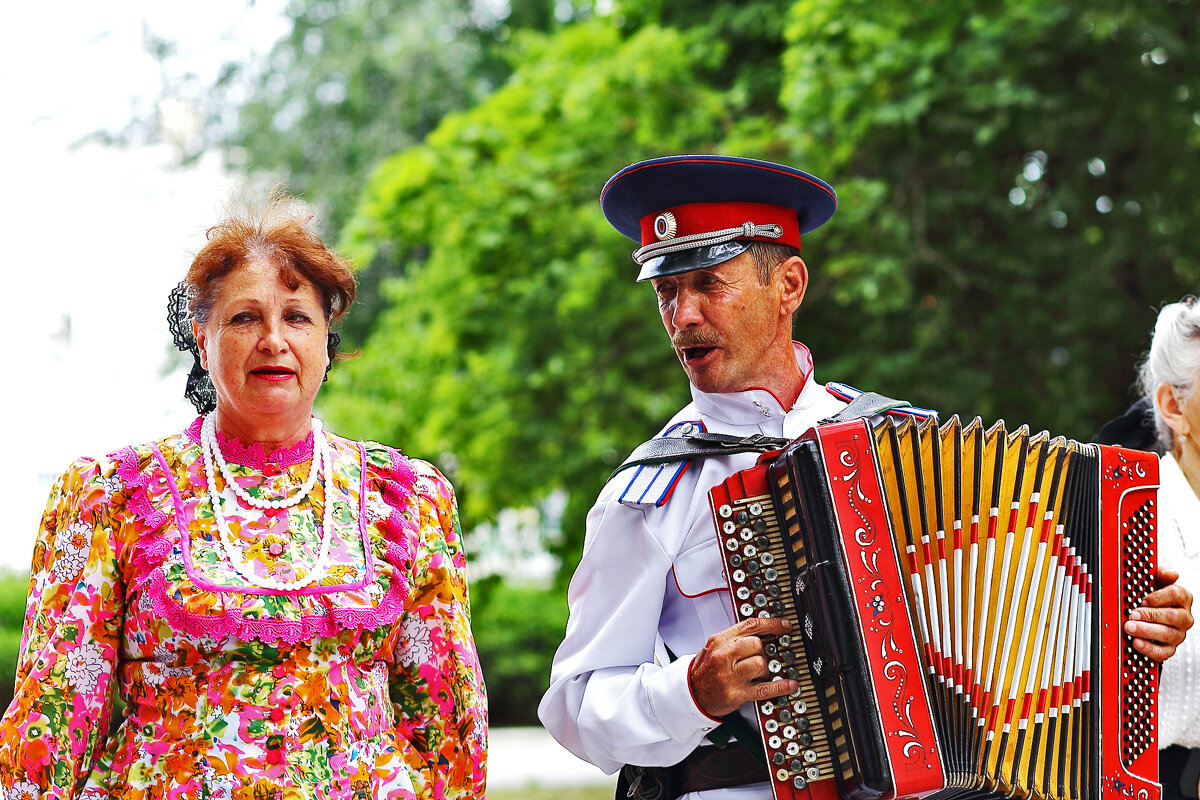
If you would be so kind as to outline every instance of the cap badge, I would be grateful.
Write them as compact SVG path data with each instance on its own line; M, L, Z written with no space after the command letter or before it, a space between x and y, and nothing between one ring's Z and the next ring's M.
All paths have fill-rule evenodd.
M654 222L654 228L655 234L659 240L671 239L675 237L677 230L677 222L675 216L669 211L658 214Z

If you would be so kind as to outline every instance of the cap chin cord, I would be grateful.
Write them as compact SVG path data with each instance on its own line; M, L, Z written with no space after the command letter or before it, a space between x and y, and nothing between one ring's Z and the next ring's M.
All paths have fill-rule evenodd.
M634 261L640 265L653 258L675 252L724 243L736 239L744 239L760 237L776 239L783 235L783 228L777 224L759 225L748 221L739 226L710 232L698 233L651 243L636 250L633 255Z

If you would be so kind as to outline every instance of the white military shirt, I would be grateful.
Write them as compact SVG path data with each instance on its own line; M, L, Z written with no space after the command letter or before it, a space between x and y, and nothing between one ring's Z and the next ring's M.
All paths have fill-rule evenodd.
M569 616L565 638L556 653L549 687L539 707L540 720L565 748L610 774L626 763L648 766L672 766L687 756L718 723L700 710L690 692L688 672L691 661L710 636L735 623L707 492L732 474L755 465L756 452L693 460L683 473L669 498L661 507L637 508L618 502L632 476L628 469L611 479L588 514L583 555L568 590ZM677 413L663 431L687 421L700 421L710 433L793 439L846 406L814 379L811 357L805 345L793 343L805 385L789 411L765 388L709 395L692 388L693 402ZM768 783L687 794L685 800L755 800L772 797ZM671 663L663 644L679 659ZM749 703L741 711L753 720Z

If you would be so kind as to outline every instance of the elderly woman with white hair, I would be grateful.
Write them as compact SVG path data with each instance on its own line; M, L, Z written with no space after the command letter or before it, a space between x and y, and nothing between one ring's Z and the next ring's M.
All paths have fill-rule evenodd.
M1195 594L1200 588L1200 390L1200 303L1190 296L1179 302L1168 304L1159 313L1149 352L1140 370L1140 382L1146 404L1152 405L1159 450L1163 452L1160 469L1158 555L1160 564L1179 574L1177 584ZM1163 663L1160 688L1159 717L1160 777L1166 798L1197 798L1200 793L1200 638L1192 636L1179 644L1173 657Z

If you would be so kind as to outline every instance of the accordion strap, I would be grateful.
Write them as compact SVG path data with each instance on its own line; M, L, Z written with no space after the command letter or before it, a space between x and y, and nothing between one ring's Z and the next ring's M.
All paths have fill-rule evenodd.
M649 440L638 446L612 474L610 479L623 470L635 466L669 463L713 456L720 456L748 452L764 453L785 446L789 440L769 437L758 434L748 437L740 437L716 433L700 432L677 437L661 437Z
M751 452L764 453L784 447L790 440L765 436L760 434L744 437L715 433L697 432L678 436L668 436L655 438L641 444L614 470L609 479L629 467L687 461L692 459ZM821 422L832 423L873 416L898 408L908 407L908 402L865 391L834 416Z
M911 405L905 401L893 399L873 392L864 392L854 399L845 407L832 417L822 420L822 424L836 423L861 418L870 418L897 408L907 408Z

